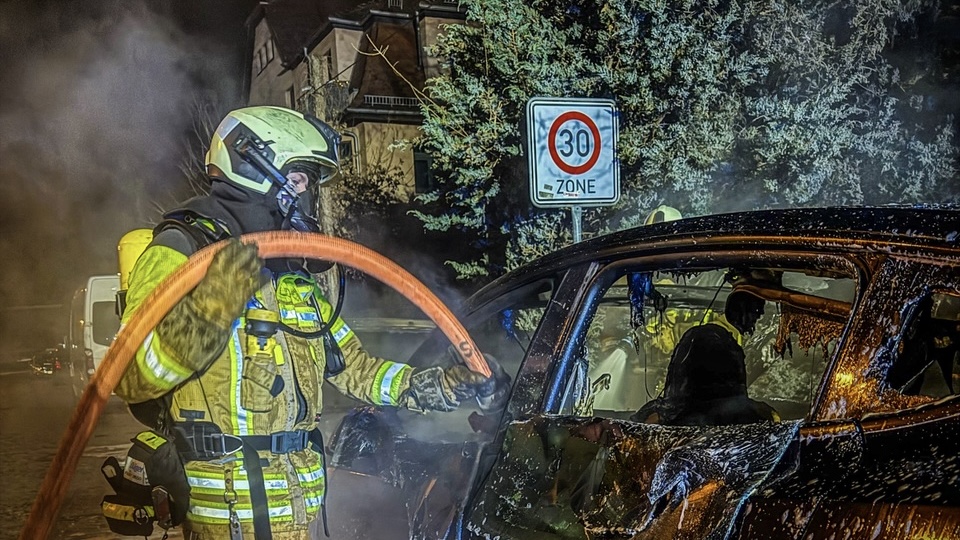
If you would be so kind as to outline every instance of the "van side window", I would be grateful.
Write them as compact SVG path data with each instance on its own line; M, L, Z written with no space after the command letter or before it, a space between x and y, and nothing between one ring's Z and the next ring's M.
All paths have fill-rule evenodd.
M92 317L93 341L98 344L106 346L110 345L119 329L120 325L120 320L116 312L116 304L112 301L99 301L92 304Z
M920 299L908 313L898 353L887 375L886 385L904 395L921 396L937 399L960 393L960 294L952 292L933 292Z

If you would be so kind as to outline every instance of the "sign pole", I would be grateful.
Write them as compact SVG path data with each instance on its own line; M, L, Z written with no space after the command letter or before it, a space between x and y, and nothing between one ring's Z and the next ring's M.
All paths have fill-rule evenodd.
M582 232L581 233L582 206L576 205L571 207L573 230L573 242L578 244L581 240Z

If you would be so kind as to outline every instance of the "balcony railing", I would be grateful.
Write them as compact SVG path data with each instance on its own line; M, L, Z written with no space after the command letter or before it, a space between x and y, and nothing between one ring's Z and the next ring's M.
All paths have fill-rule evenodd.
M391 108L414 108L419 107L419 103L417 99L412 97L386 96L378 95L364 95L364 105Z

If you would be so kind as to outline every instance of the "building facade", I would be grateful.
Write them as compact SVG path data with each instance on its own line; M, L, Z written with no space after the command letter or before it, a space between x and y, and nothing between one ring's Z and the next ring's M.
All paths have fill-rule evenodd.
M415 2L408 0L384 0L361 3L345 1L274 0L259 4L246 22L251 44L248 81L249 104L285 106L312 114L336 127L342 134L341 159L346 177L385 176L396 200L409 200L414 193L429 190L432 186L429 157L415 149L411 143L417 139L422 118L417 97L428 78L439 73L442 63L428 53L446 25L463 23L466 10L455 1ZM327 221L336 219L337 205L330 201L321 201ZM332 232L331 223L324 223L324 231Z

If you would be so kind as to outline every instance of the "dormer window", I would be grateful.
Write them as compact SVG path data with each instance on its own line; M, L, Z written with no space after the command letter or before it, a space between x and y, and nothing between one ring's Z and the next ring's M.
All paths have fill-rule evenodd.
M258 49L254 55L253 62L254 72L255 70L259 75L275 57L275 47L272 38L268 38Z

